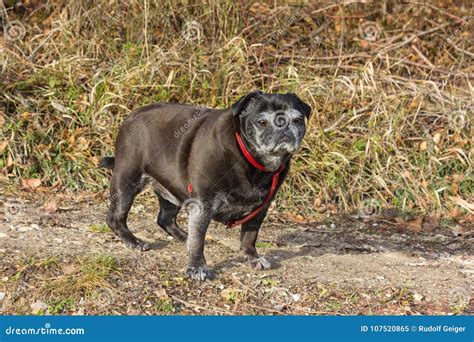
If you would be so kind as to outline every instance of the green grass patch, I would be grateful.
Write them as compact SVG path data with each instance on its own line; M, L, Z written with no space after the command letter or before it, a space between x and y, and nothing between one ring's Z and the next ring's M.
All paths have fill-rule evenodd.
M111 232L111 230L108 226L107 224L94 224L90 226L89 226L88 230L91 232L96 233L107 233Z

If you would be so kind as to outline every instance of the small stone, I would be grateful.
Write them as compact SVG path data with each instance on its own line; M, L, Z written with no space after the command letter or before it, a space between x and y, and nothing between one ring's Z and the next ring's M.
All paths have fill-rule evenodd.
M47 310L48 306L43 302L38 300L30 306L32 310L32 314L39 314Z
M297 301L301 300L301 296L302 298L301 294L293 294L291 295L294 302L299 302Z
M24 232L32 231L33 229L33 227L29 226L22 226L24 227L19 227L17 228L17 232L23 233Z
M416 293L413 295L413 299L417 302L423 301L421 300L425 297L424 296L418 293Z
M330 226L331 229L335 229L336 227L337 226L333 223L331 223Z
M282 311L286 309L286 305L284 304L277 304L279 305L275 305L274 308L274 309L278 311Z
M4 238L8 237L8 235L4 233L0 233L0 238Z
M5 292L0 292L0 305L2 304L4 299L6 295Z

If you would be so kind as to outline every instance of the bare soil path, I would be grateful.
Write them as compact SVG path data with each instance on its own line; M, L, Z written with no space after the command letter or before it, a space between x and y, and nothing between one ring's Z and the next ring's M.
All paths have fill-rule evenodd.
M84 194L80 196L7 193L1 197L0 238L0 313L7 314L295 314L452 314L474 313L474 271L473 228L466 226L455 232L447 227L428 231L415 232L398 228L385 222L364 223L347 216L337 216L303 224L290 224L271 219L265 223L258 242L259 251L275 264L275 269L268 271L255 271L245 264L238 252L238 229L215 224L210 227L206 248L207 263L218 273L215 280L197 284L183 277L186 264L186 247L166 235L156 224L157 205L146 195L131 209L130 228L140 237L153 243L154 248L149 253L126 249L104 224L107 199Z

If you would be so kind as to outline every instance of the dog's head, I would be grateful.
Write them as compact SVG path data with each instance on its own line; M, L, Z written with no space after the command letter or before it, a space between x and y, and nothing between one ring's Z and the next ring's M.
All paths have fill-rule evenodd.
M310 117L311 107L305 103L294 94L290 93L282 94L271 94L255 91L241 98L231 106L232 111L238 125L240 132L245 144L252 154L258 160L270 171L274 171L298 150L304 136L306 129L305 119Z

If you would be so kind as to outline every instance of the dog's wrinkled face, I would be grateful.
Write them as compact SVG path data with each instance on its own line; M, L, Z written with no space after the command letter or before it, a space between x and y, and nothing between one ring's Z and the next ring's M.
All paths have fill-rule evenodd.
M239 119L240 132L247 147L258 160L270 171L274 171L292 155L297 151L300 146L306 130L305 123L305 118L309 117L311 109L308 105L303 102L294 94L289 93L285 94L269 94L256 91L249 94L238 100L232 107L233 113Z

